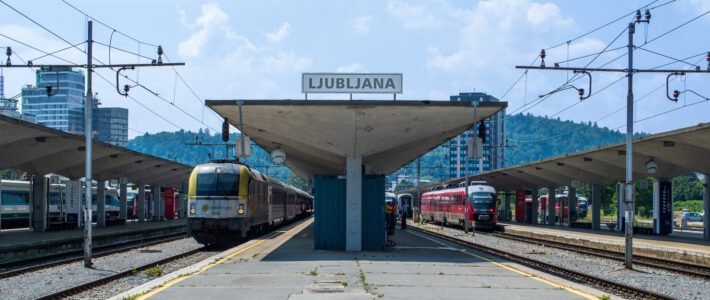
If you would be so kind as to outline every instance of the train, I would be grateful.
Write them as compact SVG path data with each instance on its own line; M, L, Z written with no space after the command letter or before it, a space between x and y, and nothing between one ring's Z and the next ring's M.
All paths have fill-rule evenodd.
M559 223L560 213L560 204L563 208L562 213L562 217L565 221L568 217L569 212L568 201L568 194L556 194L555 197L556 202L555 205L555 221ZM583 196L577 195L577 204L576 206L577 218L581 219L587 217L588 212L589 208L588 199ZM543 213L543 202L545 205L545 210L544 214L547 214L548 195L541 195L538 200L538 216L541 216ZM532 197L526 197L525 202L531 204L532 202Z
M468 205L468 216L465 212L466 187L461 187L444 189L432 191L422 194L420 206L421 212L421 218L426 221L433 222L442 223L450 225L464 225L464 220L468 220L469 224L473 223L476 229L493 229L496 227L498 218L498 205L499 201L495 190L493 187L483 184L472 184L468 190L470 201Z
M211 244L232 244L240 241L248 236L266 231L273 226L283 224L308 215L313 209L313 196L299 189L266 176L244 164L227 161L217 161L196 166L190 174L188 189L188 229L193 238L198 242L206 245Z
M31 184L29 181L17 180L6 180L0 180L0 229L29 227L30 223L30 210ZM65 216L63 212L63 205L66 198L66 188L65 184L59 183L50 184L48 199L48 214L49 222L76 222L76 214L70 214ZM117 219L119 215L119 208L118 191L114 188L107 188L105 194L105 214L107 220ZM96 211L96 204L92 204L92 209L95 221ZM96 203L96 189L94 186L93 203Z

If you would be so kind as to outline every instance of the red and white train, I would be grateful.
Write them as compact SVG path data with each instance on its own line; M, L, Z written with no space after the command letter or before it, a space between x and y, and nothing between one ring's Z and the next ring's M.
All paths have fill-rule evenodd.
M462 187L439 190L424 193L421 198L421 219L434 222L441 222L452 225L463 225L465 219L474 224L475 229L491 229L495 228L498 218L498 198L495 189L491 186L480 184L475 184L468 187L469 198L468 209L468 215L466 215L466 188Z

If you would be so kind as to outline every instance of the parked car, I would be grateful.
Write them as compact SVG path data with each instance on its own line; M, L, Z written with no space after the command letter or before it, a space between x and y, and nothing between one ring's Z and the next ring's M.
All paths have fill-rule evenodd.
M682 219L685 219L689 221L693 221L702 222L704 218L703 214L692 212L683 212L681 216Z

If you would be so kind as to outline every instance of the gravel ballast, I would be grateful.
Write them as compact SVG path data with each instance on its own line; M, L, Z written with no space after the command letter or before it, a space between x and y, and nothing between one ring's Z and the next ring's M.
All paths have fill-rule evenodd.
M656 292L680 299L710 299L710 280L659 269L640 266L636 266L634 270L625 269L622 262L579 253L575 252L506 239L485 234L476 234L474 238L471 234L464 234L461 229L444 227L428 224L422 225L426 229L441 233L463 240L483 245L514 254L535 259L546 263L636 287L645 290Z
M0 299L33 299L127 270L192 250L203 247L191 238L185 238L170 242L144 247L93 259L93 268L84 268L82 261L52 267L18 275L0 280ZM127 289L132 288L131 281L136 280L140 285L140 277L149 277L146 281L152 279L143 272L137 272L135 276L130 276L116 281L125 282ZM105 298L120 291L97 295L96 298ZM196 259L194 254L180 260ZM90 294L82 299L93 298ZM122 284L116 284L117 289Z

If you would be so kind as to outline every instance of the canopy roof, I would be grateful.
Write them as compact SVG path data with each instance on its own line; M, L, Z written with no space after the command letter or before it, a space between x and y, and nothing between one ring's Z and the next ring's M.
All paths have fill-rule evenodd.
M340 175L345 173L346 156L362 156L365 174L388 174L471 127L474 123L474 109L470 102L436 101L327 100L242 100L243 132L257 144L269 152L281 146L287 156L285 164L302 177L308 179L315 175ZM239 107L237 100L207 100L205 104L240 129ZM485 119L507 107L505 102L482 102L477 109L477 120Z
M526 189L541 187L554 187L568 185L574 180L586 183L597 184L625 181L625 142L594 148L593 149L569 154L470 176L471 180L484 181L500 190ZM649 176L665 179L694 172L710 174L710 123L702 123L694 126L635 139L633 145L633 174L635 180ZM658 165L656 173L652 175L647 173L645 166L651 159ZM465 180L462 177L445 182L449 184L457 184ZM423 192L441 183L423 186Z
M85 137L57 130L40 125L6 116L0 114L0 169L13 168L36 174L44 174L53 173L74 179L85 177ZM193 167L188 165L138 152L101 142L94 141L92 145L93 151L92 178L102 180L116 179L120 177L128 177L129 182L149 184L156 184L176 187L180 186L182 180L186 180Z

